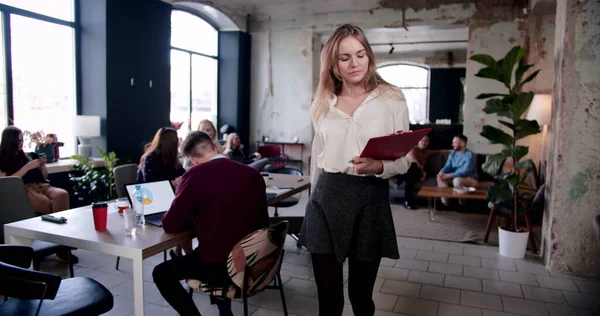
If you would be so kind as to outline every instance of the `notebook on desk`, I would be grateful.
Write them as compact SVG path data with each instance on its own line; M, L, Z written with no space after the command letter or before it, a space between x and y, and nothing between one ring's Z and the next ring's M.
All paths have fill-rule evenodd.
M126 184L125 187L130 204L133 205L135 186L140 184L143 197L144 209L144 216L146 223L156 226L162 227L162 217L170 207L175 197L174 189L169 180L162 181L141 183Z

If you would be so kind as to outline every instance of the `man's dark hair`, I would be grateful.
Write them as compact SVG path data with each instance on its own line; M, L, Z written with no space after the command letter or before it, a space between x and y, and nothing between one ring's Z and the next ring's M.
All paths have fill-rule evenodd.
M188 134L183 142L182 149L185 156L192 157L202 157L206 153L210 151L215 151L215 144L207 133L200 131L193 131Z
M457 137L466 143L468 142L468 138L464 135L463 134L459 134L459 135L454 136Z

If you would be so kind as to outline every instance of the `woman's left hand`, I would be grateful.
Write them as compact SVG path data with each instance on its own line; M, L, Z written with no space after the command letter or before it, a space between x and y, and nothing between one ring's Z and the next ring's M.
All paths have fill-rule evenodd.
M356 156L352 158L353 167L355 171L359 174L381 174L383 171L383 164L381 160L377 160L370 158L363 158Z

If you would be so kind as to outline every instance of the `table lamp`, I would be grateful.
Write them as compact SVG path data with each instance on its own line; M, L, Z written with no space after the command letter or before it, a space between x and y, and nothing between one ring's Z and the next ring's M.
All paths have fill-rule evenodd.
M78 154L86 158L91 158L91 149L90 140L92 137L96 137L101 136L100 129L100 116L94 116L78 115L74 117L73 133L78 139L80 144L78 146Z
M551 122L552 99L552 95L546 94L539 94L534 96L527 114L526 117L527 120L536 120L541 127L542 125L542 147L540 169L540 175L542 175L542 166L545 162L545 148L547 129Z

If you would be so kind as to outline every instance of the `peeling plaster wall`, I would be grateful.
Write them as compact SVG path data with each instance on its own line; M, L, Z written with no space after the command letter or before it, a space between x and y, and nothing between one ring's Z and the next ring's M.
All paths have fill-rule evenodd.
M306 146L303 161L308 162L312 132L310 117L310 106L317 83L320 47L317 36L331 32L344 23L353 23L365 29L402 27L402 11L389 8L379 8L375 10L306 15L288 19L274 16L269 19L250 17L248 26L253 39L252 47L253 51L251 110L252 115L251 130L251 144L265 134L273 140L288 141L297 135ZM409 8L405 9L405 20L409 30L413 26L454 27L467 24L470 28L468 49L466 55L455 54L456 66L467 66L467 91L464 111L465 133L470 139L470 148L476 152L489 153L498 150L478 135L486 120L482 111L484 102L475 99L476 94L501 90L502 86L498 83L474 77L480 66L466 58L476 53L488 53L499 59L514 45L526 46L530 37L532 42L541 35L549 39L541 42L545 56L540 59L539 66L550 70L544 72L544 77L531 84L536 91L551 91L552 54L547 53L553 45L553 35L552 16L531 24L518 8L507 6L503 1L486 0L473 3L449 4L431 8L427 7ZM444 56L406 54L402 56L384 57L378 54L378 64L401 60L430 65L436 67L446 65ZM539 160L540 145L531 147L533 161ZM533 144L540 144L538 139L527 140ZM376 6L375 0L364 0ZM496 4L504 7L493 8Z
M451 68L448 64L447 51L432 52L427 52L412 54L408 53L396 54L376 54L375 57L377 61L377 67L390 64L402 63L400 62L412 63L429 66L431 68ZM466 67L466 50L460 50L458 51L453 51L454 59L453 67L459 68L460 67Z
M528 27L528 40L526 44L529 51L526 62L530 64L535 64L534 70L529 71L528 74L537 69L541 70L538 76L531 82L524 86L524 90L528 91L532 91L537 94L552 94L553 89L554 69L554 56L553 52L554 48L555 18L555 14L547 14L545 15L535 15L528 17L527 23ZM542 159L541 153L543 137L542 133L530 136L522 140L520 144L525 146L529 146L529 154L523 159L532 159L537 167ZM545 155L544 160L548 160L550 144L550 135L552 132L549 128L546 134Z
M557 3L555 58L555 76L553 100L552 144L550 150L551 155L550 160L552 167L549 173L549 185L547 189L549 224L546 233L550 238L546 244L545 261L550 270L564 273L588 276L600 276L600 252L595 238L591 220L600 213L600 120L600 57L597 53L600 49L600 2L596 0L564 0Z
M252 32L252 49L251 130L251 143L265 135L272 141L291 142L296 135L300 142L306 144L303 160L307 161L310 154L310 145L313 135L310 116L310 108L313 90L313 33L309 30L288 30L279 32ZM300 158L298 153L293 153L295 159Z
M310 108L318 80L320 43L319 36L326 32L331 32L344 23L352 23L365 28L382 28L390 25L401 26L402 12L391 9L380 9L372 11L320 14L298 17L292 20L282 20L275 17L271 20L259 20L250 18L248 24L252 38L251 137L251 145L265 134L273 141L290 141L294 136L298 136L300 142L305 144L304 157L304 171L308 172L308 165L313 134L311 121ZM474 14L474 5L461 4L444 6L435 9L414 11L409 8L406 12L407 24L410 30L411 25L441 25L464 24L466 19Z
M494 153L502 150L502 145L491 145L488 140L479 135L483 126L487 124L504 129L495 116L491 116L483 112L486 100L477 100L476 96L482 93L506 93L506 88L499 82L488 79L475 77L476 73L482 68L480 64L468 59L467 63L465 104L463 109L464 125L464 133L469 139L469 148L476 153ZM477 54L488 54L496 59L500 59L508 52L511 47L518 45L524 45L527 30L525 20L517 19L509 22L487 23L480 27L478 23L472 23L469 32L468 57Z

